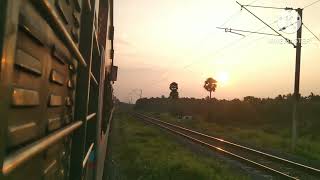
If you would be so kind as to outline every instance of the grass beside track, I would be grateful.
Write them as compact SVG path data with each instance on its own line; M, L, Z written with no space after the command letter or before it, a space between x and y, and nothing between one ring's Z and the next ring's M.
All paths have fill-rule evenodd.
M315 137L311 137L307 136L299 137L297 142L297 146L294 152L292 152L291 147L290 129L280 129L276 127L272 126L267 127L262 125L259 127L251 128L253 127L236 127L232 125L223 125L212 122L208 122L204 120L200 119L190 120L180 120L174 117L168 113L146 113L152 116L161 119L161 120L173 123L189 128L202 132L209 135L218 136L229 138L233 139L246 144L250 144L260 148L267 147L270 149L276 150L280 152L285 152L291 154L291 153L304 159L309 160L316 162L320 162L320 146L319 139L315 139Z
M172 137L157 128L147 125L132 118L126 113L117 113L114 119L114 123L112 128L111 139L109 146L110 148L108 154L108 162L112 162L107 164L107 171L105 175L105 179L138 180L210 180L214 179L221 180L236 180L249 179L247 177L237 170L228 166L223 162L213 158L209 158L192 152L180 144L172 140Z

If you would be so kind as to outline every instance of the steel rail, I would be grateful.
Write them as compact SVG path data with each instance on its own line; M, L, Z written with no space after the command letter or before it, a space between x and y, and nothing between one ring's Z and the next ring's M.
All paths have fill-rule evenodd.
M49 25L52 26L53 29L60 33L61 39L62 37L68 47L75 56L78 61L81 64L86 67L87 65L77 46L73 41L71 36L68 32L59 18L59 17L52 6L51 5L48 1L49 0L32 0L33 4L40 9L40 12L46 12L46 14L45 14L48 19L47 20Z
M15 169L35 156L42 152L48 148L53 144L70 134L75 130L80 127L83 123L82 121L77 121L72 124L65 127L39 140L20 149L10 154L5 158L2 169L2 174L7 175Z
M291 176L287 174L280 171L276 170L272 168L259 163L244 157L218 147L200 140L178 131L168 127L147 119L143 119L146 121L152 124L156 125L169 131L179 135L188 139L194 142L207 147L223 153L227 155L231 156L247 163L252 164L268 171L275 174L280 175L285 178L290 179L299 180L299 178ZM148 118L151 119L153 118Z
M180 129L199 136L204 137L209 139L218 141L223 143L237 148L246 150L252 152L256 154L265 156L265 157L273 159L278 161L283 162L289 165L294 166L303 170L305 170L315 174L320 175L320 169L312 167L296 162L286 159L267 153L257 150L241 145L212 136L207 135L196 131L192 130L179 126L166 122L138 113L136 113L136 114L153 120L170 126L176 128Z

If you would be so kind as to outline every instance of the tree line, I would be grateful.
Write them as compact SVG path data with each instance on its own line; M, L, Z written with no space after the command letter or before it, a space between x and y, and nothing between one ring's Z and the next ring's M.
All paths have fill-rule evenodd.
M253 127L265 124L273 124L275 128L287 127L291 124L292 112L292 102L294 98L292 94L288 94L284 95L279 95L273 98L261 98L250 96L244 97L241 101L240 99L226 100L225 99L219 100L215 98L211 99L209 97L200 99L192 98L181 98L175 99L162 97L138 99L135 105L135 109L152 112L164 113L168 112L173 115L190 115L195 117L195 119L199 118L211 122L225 124L231 124L239 126L245 125L249 125ZM304 129L309 130L320 126L320 96L312 93L308 96L303 96L298 106L299 112L299 121L298 125Z
M204 82L203 88L210 93L208 97L199 99L183 97L185 98L179 98L178 86L178 82L173 82L169 85L170 93L167 99L163 94L161 97L143 98L136 100L135 109L145 111L163 113L169 113L175 116L188 115L194 116L197 119L201 119L210 122L239 126L251 126L255 128L261 125L270 125L277 128L288 128L292 120L292 109L294 97L292 94L279 95L273 98L260 98L252 96L247 96L242 99L235 99L229 100L212 98L212 92L215 92L218 86L218 82L212 78L207 78ZM306 131L313 132L317 132L319 131L315 128L320 126L320 95L316 95L313 93L307 96L301 96L298 106L299 116L298 126Z

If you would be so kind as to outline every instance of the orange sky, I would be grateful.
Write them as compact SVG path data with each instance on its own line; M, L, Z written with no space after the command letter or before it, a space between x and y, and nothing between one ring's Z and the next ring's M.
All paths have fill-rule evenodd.
M193 97L202 98L208 94L202 87L206 78L211 76L220 82L214 96L218 98L241 98L248 95L263 97L273 97L279 94L286 94L293 91L295 56L295 50L292 45L278 43L279 37L259 35L250 35L245 38L216 29L217 26L255 31L259 29L263 32L272 33L268 28L261 29L264 25L244 10L240 11L240 7L232 0L221 1L215 0L164 0L160 1L152 0L116 0L115 5L115 16L116 36L115 47L116 51L115 58L115 64L119 66L118 80L115 84L115 95L123 101L127 101L131 96L134 100L138 96L130 92L134 89L143 89L143 97L157 97L163 95L168 96L169 92L168 86L173 80L179 84L179 92L181 97ZM320 82L318 73L320 68L320 42L307 30L303 28L303 37L307 43L303 45L302 54L301 77L301 91L303 95L314 93L320 94ZM258 5L284 7L303 7L316 0L255 0L238 0L244 4L252 3ZM305 9L303 19L304 23L320 38L320 2ZM275 21L284 15L284 11L279 10L249 8L277 30L281 24ZM294 39L295 34L284 33L287 38Z

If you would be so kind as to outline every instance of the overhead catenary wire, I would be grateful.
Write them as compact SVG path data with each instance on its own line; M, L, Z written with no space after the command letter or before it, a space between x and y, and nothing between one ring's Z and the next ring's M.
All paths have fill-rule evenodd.
M270 35L271 36L280 36L277 34L273 34L269 33L259 32L255 31L243 30L228 28L217 27L218 29L222 29L226 31L224 32L234 33L233 31L243 32L253 34Z
M320 2L320 0L316 0L318 1L315 1L303 7L303 9L309 8L310 7Z
M242 46L240 47L245 47L245 49L244 49L240 52L245 53L248 49L249 51L249 47L252 48L252 46L250 46L253 42L256 43L260 41L269 36L267 35L263 35L262 37L256 38L249 41L246 41L245 44L241 44ZM265 26L263 27L256 30L259 31L264 29L268 26ZM272 23L273 24L279 21L280 20L277 20ZM252 34L250 34L245 37L249 37L250 35L254 35ZM202 76L206 74L202 73L201 76L202 74ZM255 45L256 46L258 44L255 44ZM230 55L229 53L228 55Z
M295 10L293 8L289 7L283 7L285 8L279 7L265 6L261 6L253 5L247 4L249 5L242 5L245 7L250 7L259 8L272 9L287 10Z
M254 33L248 32L250 34L246 36L231 42L214 51L215 52L209 54L214 54L214 56L212 57L218 56L222 52L225 50L233 47L241 42L244 42L241 40L243 40L253 34ZM158 84L169 79L168 72L169 71L166 71L161 75L166 74L166 76L161 78L162 79L157 80L153 80L152 79L151 84L154 84L152 85ZM183 67L184 70L188 68L194 64L200 61L196 60L184 66ZM232 19L231 17L235 17L235 15L242 11L241 10L235 13L229 18L222 24L226 24ZM256 30L257 31L259 31L264 29L269 26L266 23L265 26L262 27ZM278 19L271 23L272 25L280 20ZM256 0L250 3L251 5L259 0ZM202 59L206 57L211 55L206 55L202 57L200 58ZM260 40L266 37L265 35L264 37L257 39ZM251 41L247 44L251 44L253 42ZM252 41L256 41L255 39ZM267 32L266 34L268 34Z
M233 19L235 18L233 17L235 17L241 13L241 10L239 10L233 14L228 18L227 18L225 22L220 25L222 28L224 26ZM257 2L258 1L260 0L255 0L249 3L249 5L250 5Z
M293 43L292 42L291 40L285 37L280 33L264 21L248 9L237 1L235 2L240 5L242 9L243 8L244 9L251 14L260 21L268 27L277 34L286 40L286 42L287 42L295 47L297 46Z
M214 54L213 58L214 57L218 56L222 52L227 49L229 49L242 42L243 42L243 40L248 38L251 35L253 35L253 33L249 33L246 37L243 37L239 39L233 41L227 44L216 50L212 53L209 54ZM167 71L161 74L166 74L166 76L161 78L162 79L157 80L153 80L151 84L155 85L160 83L169 79L168 73ZM200 61L196 60L196 61L192 61L192 62L188 64L183 67L184 70L190 67L194 64ZM252 40L245 44L250 44L253 42L259 41L267 37L267 35L266 35L261 38ZM264 25L266 26L261 27L254 31L260 31L268 27L268 26ZM272 25L278 22L280 20L278 19L274 21L270 24ZM211 56L209 55L205 55L207 56L203 56L202 59L208 56Z
M223 26L222 27L224 26L238 15L241 13L241 10L238 10L238 11L234 13L228 18L219 26ZM152 80L152 84L157 83L155 84L161 83L161 82L166 80L169 79L168 75L165 75L167 76L160 78L162 79L156 80ZM225 46L222 46L224 47L218 49L217 51L224 50L227 45L229 47L233 45L231 44L236 44L238 40L234 41L236 42L232 42ZM195 63L193 61L192 63L184 66L183 69L185 69L189 67L193 64ZM253 0L253 1L248 4L250 5L255 3L260 0ZM163 75L168 73L168 71L163 72L160 76L164 76ZM241 35L240 33L239 35Z
M309 28L303 23L302 25L313 35L320 43L320 38L316 36L315 32L314 34L313 31L309 30L311 29Z
M218 54L221 52L219 51L224 51L226 49L232 48L234 46L238 44L244 40L246 37L246 39L251 35L253 35L253 33L249 33L247 36L243 37L242 38L238 40L238 39L227 44L219 49L218 49L212 53L209 54ZM193 61L193 62L183 67L185 68L182 69L185 69L191 66L195 63L199 61ZM268 27L266 25L262 27L254 31L260 31ZM280 20L278 19L274 21L270 24L274 24L278 22ZM253 40L249 42L249 44L254 41L256 40ZM206 55L209 56L211 55ZM266 37L265 35L264 37ZM206 57L205 55L204 57Z
M298 21L295 22L287 26L285 26L280 29L279 30L279 31L283 31L292 26L298 23Z

